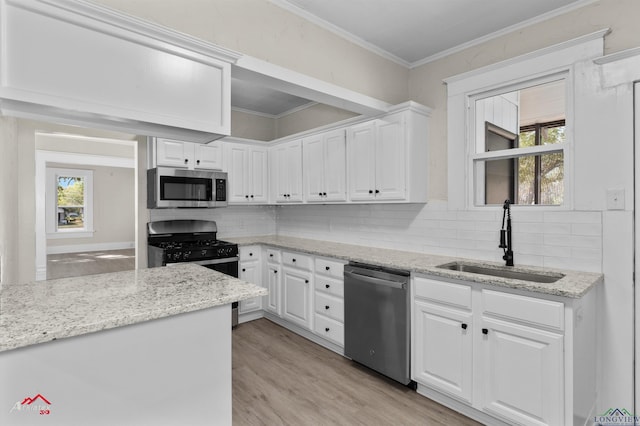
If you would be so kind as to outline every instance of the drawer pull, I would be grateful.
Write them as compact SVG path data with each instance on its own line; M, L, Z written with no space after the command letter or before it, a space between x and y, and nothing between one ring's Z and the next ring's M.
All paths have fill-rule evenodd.
M330 330L329 326L328 328L327 326L325 329L325 332L329 332Z
M251 252L250 251L249 256L253 256L253 253Z
M327 283L325 286L326 289L329 289L330 287L329 283L328 285Z
M305 283L310 283L308 282L310 281L305 279Z
M330 307L329 305L325 305L325 309L327 310L331 308Z
M486 335L488 334L488 330L487 328L483 328L482 331L483 334Z
M294 258L293 257L292 262L296 262L296 259Z
M269 256L272 257L274 256L272 252Z
M461 326L462 329L465 330L466 330L468 326L467 325L466 323L462 323Z
M329 271L330 269L329 265L328 267L327 265L325 268L326 271Z

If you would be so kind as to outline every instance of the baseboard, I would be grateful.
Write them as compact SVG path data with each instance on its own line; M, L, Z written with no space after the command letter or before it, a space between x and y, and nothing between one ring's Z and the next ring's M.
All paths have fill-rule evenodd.
M135 243L133 241L129 242L112 242L106 243L84 244L49 246L47 248L47 254L56 254L73 253L88 252L114 250L131 249L135 247Z

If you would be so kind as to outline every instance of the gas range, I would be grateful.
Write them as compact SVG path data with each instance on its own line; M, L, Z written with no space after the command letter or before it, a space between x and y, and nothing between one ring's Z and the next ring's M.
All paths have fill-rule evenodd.
M149 267L162 266L173 263L186 262L193 262L205 265L221 264L223 259L229 262L238 262L238 248L236 244L217 239L217 225L214 221L191 220L168 220L148 223L148 233Z

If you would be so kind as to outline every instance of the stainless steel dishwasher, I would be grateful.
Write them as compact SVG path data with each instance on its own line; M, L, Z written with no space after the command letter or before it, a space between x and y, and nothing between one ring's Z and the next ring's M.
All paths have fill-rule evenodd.
M409 272L357 263L352 262L344 267L345 356L405 385L411 383L410 374L410 316L408 283L409 285Z

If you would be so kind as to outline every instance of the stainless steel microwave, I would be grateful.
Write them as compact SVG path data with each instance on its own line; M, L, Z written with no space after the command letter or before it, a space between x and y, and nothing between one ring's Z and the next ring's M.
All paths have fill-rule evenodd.
M147 208L207 208L227 206L227 173L223 172L200 170L190 170L167 167L159 167L147 170Z

